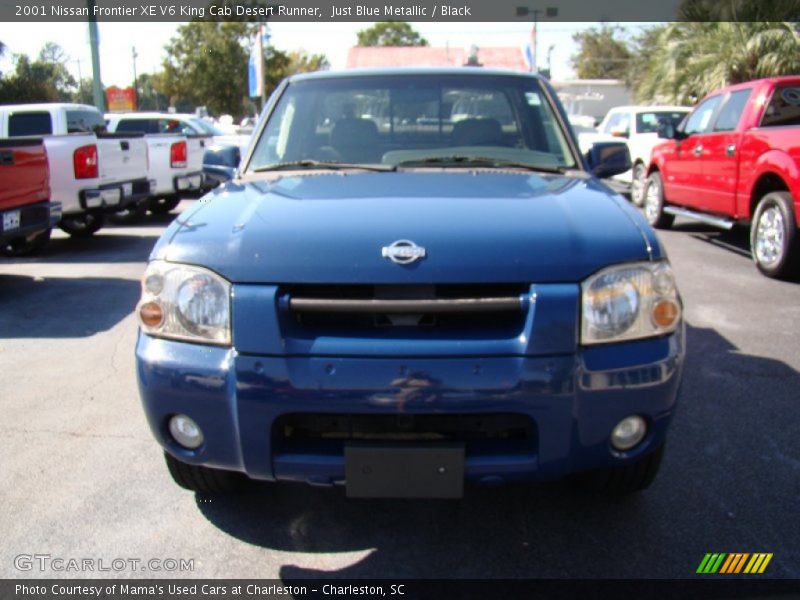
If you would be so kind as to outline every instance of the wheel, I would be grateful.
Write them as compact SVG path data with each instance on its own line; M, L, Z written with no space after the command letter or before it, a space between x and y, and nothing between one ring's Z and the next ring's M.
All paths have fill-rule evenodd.
M774 278L782 278L796 274L800 261L800 245L791 195L787 192L772 192L765 195L758 203L751 225L750 240L752 256L758 268L764 275Z
M51 228L26 238L17 238L6 243L2 249L3 255L11 257L18 257L32 255L38 253L48 244L51 234Z
M636 462L627 465L582 473L578 475L576 483L583 490L612 495L623 495L635 493L644 490L650 486L659 472L660 466L664 453L664 444Z
M645 216L649 224L656 228L667 229L672 226L674 219L674 215L664 213L665 199L663 189L663 183L659 172L655 171L646 179L643 191Z
M104 226L105 222L104 215L86 213L81 215L67 216L62 217L59 226L63 231L74 237L90 237Z
M139 202L128 207L109 216L109 221L116 224L128 224L140 222L145 218L148 207L148 202Z
M203 493L221 493L235 491L241 487L245 479L243 475L239 473L184 463L165 452L164 454L168 469L175 483L184 488L193 491Z
M636 206L641 207L644 203L644 191L646 176L644 163L637 163L633 168L632 175L631 189L630 194L632 203Z
M152 213L162 215L166 214L178 206L180 199L177 195L163 197L151 198L149 202L149 209Z

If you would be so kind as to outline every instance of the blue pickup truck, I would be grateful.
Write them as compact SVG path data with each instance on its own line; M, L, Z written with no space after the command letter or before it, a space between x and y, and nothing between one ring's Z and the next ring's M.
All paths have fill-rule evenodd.
M680 385L685 348L681 301L665 251L641 214L598 180L631 168L625 144L601 142L583 157L552 87L538 76L473 68L330 72L301 75L285 80L270 98L237 174L176 219L157 242L145 273L137 313L141 328L136 348L138 382L146 416L177 484L203 493L232 490L248 479L343 486L350 497L460 497L466 483L485 484L573 478L594 490L626 494L646 488L657 474Z

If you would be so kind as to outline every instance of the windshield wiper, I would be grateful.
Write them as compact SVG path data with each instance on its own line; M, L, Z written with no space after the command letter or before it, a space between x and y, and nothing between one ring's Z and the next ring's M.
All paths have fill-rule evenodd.
M368 164L344 163L304 159L302 160L290 161L268 165L252 169L252 171L257 173L261 172L285 170L319 169L324 170L343 170L352 169L374 171L395 171L394 165Z
M516 168L534 171L554 173L563 173L565 169L561 167L547 167L518 162L507 159L464 155L452 155L450 156L441 156L425 157L417 159L408 159L398 162L396 167L410 167L422 165L431 165L450 164L459 166L464 165L472 165L493 168Z

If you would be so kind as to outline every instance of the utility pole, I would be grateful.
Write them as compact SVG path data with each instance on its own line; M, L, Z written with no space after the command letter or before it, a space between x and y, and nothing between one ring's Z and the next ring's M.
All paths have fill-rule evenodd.
M105 112L105 101L100 70L98 31L96 18L94 15L95 0L87 0L89 16L88 24L89 32L89 40L92 60L93 78L93 97L95 106L102 112Z
M82 61L79 59L74 59L73 62L77 63L78 73L79 78L78 82L79 102L83 103L85 102L84 93L82 82L83 82L81 64Z
M134 108L138 110L139 106L138 99L138 87L137 78L136 63L137 53L134 45L132 48L133 72L133 79L134 101Z

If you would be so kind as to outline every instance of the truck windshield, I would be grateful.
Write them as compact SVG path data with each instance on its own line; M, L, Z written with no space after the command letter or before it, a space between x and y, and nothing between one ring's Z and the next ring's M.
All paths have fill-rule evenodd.
M393 76L360 76L306 80L290 84L279 99L256 146L247 171L262 171L288 164L306 168L325 168L326 164L347 164L395 166L416 164L440 167L463 167L474 163L489 166L515 165L534 169L557 170L575 167L576 160L552 108L538 81L534 78L497 75L397 75Z

